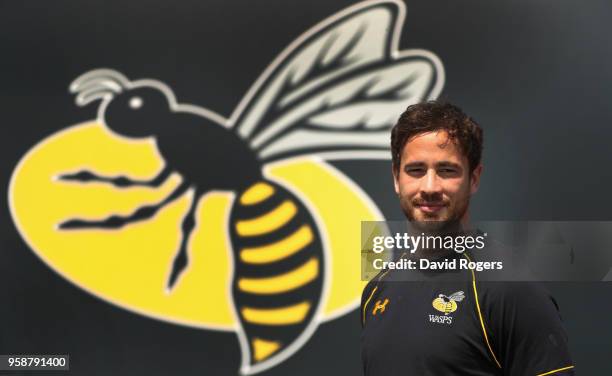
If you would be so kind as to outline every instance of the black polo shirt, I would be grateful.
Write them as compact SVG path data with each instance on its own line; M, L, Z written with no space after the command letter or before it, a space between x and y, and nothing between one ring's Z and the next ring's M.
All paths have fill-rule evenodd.
M394 275L402 271L390 270L381 273L369 283L363 291L361 305L362 332L361 339L363 369L366 376L487 375L521 376L534 375L574 375L573 366L568 349L567 338L555 300L544 288L534 282L504 282L478 281L479 272L464 271L465 278L454 278L450 281L444 277L444 273L436 273L425 281L395 281Z

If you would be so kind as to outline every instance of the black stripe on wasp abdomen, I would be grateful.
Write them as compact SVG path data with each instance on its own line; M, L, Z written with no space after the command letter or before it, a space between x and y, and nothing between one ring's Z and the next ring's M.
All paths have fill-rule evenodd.
M299 338L312 321L319 308L324 282L324 251L321 235L313 216L299 198L278 184L268 181L260 181L250 187L238 197L232 209L229 226L235 266L232 289L234 303L241 326L243 346L247 346L250 354L248 361L251 366L279 354Z

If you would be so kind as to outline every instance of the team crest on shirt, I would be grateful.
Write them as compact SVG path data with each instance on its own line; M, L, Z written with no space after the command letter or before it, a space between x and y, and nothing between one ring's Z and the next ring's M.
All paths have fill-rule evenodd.
M439 294L433 301L432 304L433 308L440 312L444 313L444 315L429 315L430 322L451 325L453 317L449 315L454 312L459 308L457 303L463 301L465 295L463 291L458 291L448 296L443 294Z

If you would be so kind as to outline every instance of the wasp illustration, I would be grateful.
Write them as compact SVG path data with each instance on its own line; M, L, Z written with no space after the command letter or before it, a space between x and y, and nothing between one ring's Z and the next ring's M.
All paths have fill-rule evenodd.
M447 296L441 293L433 302L433 307L437 310L447 315L457 310L457 302L461 302L465 297L464 293L463 291L459 291Z
M227 228L233 256L232 300L239 327L238 332L242 353L241 373L250 374L267 369L294 354L314 332L326 287L327 249L316 213L300 195L265 175L265 166L294 156L317 155L321 160L344 159L388 158L389 130L402 110L410 104L437 96L443 85L443 68L436 56L424 50L397 51L397 45L404 14L403 3L394 1L372 1L355 5L322 22L296 40L265 71L228 119L202 107L179 103L171 89L162 82L150 79L131 80L119 71L99 68L81 75L69 87L80 107L99 101L96 120L113 133L124 139L153 140L164 166L150 180L134 179L126 174L108 175L90 168L58 173L55 180L67 184L102 183L121 191L140 186L159 188L173 175L179 174L181 181L172 192L158 202L142 205L125 214L111 213L101 218L74 215L57 223L57 230L65 233L103 229L111 232L141 221L150 221L168 205L188 195L191 201L180 223L181 236L166 282L167 293L171 295L190 263L189 243L197 223L196 209L202 197L210 191L232 192L235 197L230 211ZM434 307L448 314L464 296L462 292L434 300Z

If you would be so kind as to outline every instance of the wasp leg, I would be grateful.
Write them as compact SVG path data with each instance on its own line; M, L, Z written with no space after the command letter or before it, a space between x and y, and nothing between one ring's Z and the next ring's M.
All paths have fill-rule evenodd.
M196 190L189 211L185 216L182 223L182 235L181 244L179 250L174 258L173 265L167 286L167 290L171 290L174 286L178 278L187 266L188 262L187 246L188 244L189 238L195 226L195 212L200 195Z
M77 229L100 228L113 229L120 228L128 224L139 221L152 218L159 210L179 197L189 189L189 185L183 181L167 198L157 204L140 207L131 214L126 216L113 215L105 219L101 220L72 219L61 223L59 226L60 229Z
M82 170L73 174L65 174L57 176L59 180L83 182L102 182L110 184L116 187L123 188L135 186L140 186L159 187L165 182L172 172L169 167L165 166L157 175L157 176L150 180L135 180L125 176L108 177L99 175L93 172L86 170Z

